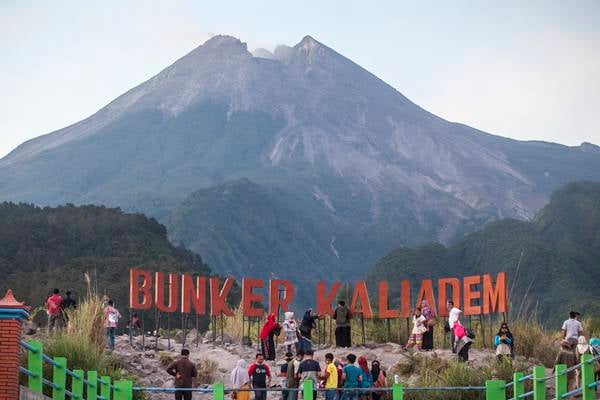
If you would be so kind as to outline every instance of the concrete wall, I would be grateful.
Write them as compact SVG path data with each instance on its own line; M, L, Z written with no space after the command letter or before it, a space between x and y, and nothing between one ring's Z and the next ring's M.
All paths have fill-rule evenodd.
M50 400L50 398L40 394L32 393L28 388L21 386L20 389L20 400Z

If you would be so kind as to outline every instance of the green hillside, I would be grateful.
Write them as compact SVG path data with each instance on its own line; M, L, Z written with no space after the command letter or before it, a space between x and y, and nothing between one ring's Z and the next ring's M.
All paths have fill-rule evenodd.
M204 275L211 274L210 270L200 257L189 251L172 245L167 238L166 229L153 219L149 219L141 214L127 214L118 209L93 206L78 207L70 205L53 208L41 208L24 204L1 203L0 211L0 292L4 293L7 288L12 288L17 298L35 306L41 305L51 288L57 287L63 290L71 290L78 295L86 294L84 273L88 272L100 293L108 292L123 312L128 306L129 268L136 266L153 271L191 272Z
M567 185L554 193L549 203L540 211L532 222L527 222L508 219L490 223L481 230L464 237L449 247L433 244L415 248L402 248L392 252L380 260L373 268L367 278L371 285L382 279L397 281L408 278L416 281L426 277L462 276L490 272L507 271L509 280L511 317L530 316L534 313L546 323L555 324L564 319L570 309L579 309L583 314L600 313L600 295L597 284L597 275L600 270L600 183L576 182ZM391 285L391 295L398 295L399 288Z

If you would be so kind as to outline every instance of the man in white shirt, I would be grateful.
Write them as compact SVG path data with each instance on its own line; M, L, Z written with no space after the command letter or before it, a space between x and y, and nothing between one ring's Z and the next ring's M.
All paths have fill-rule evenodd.
M581 322L577 318L578 313L574 311L571 311L569 316L571 317L565 321L562 326L562 331L564 339L568 341L573 348L576 344L577 346L579 336L581 336L583 332L583 328Z
M459 308L455 307L453 300L447 300L447 309L449 312L448 323L448 327L451 333L451 344L452 352L454 353L456 352L455 339L453 331L454 324L460 320L460 316L462 312Z

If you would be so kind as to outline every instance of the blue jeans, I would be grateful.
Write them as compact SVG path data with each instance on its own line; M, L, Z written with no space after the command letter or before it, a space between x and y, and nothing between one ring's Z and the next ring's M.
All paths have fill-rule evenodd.
M114 350L115 344L115 336L116 328L112 327L107 327L106 330L108 344L111 350Z
M337 400L337 389L329 389L325 391L325 400Z

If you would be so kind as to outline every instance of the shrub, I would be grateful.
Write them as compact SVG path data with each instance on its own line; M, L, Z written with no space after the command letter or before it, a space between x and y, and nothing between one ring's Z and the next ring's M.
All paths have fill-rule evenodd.
M199 359L196 366L197 368L198 375L197 379L199 384L212 384L215 380L217 372L219 365L216 361L209 359Z
M172 354L171 354L167 352L160 352L159 355L158 360L159 364L163 367L167 367L168 366L175 361L175 359Z

